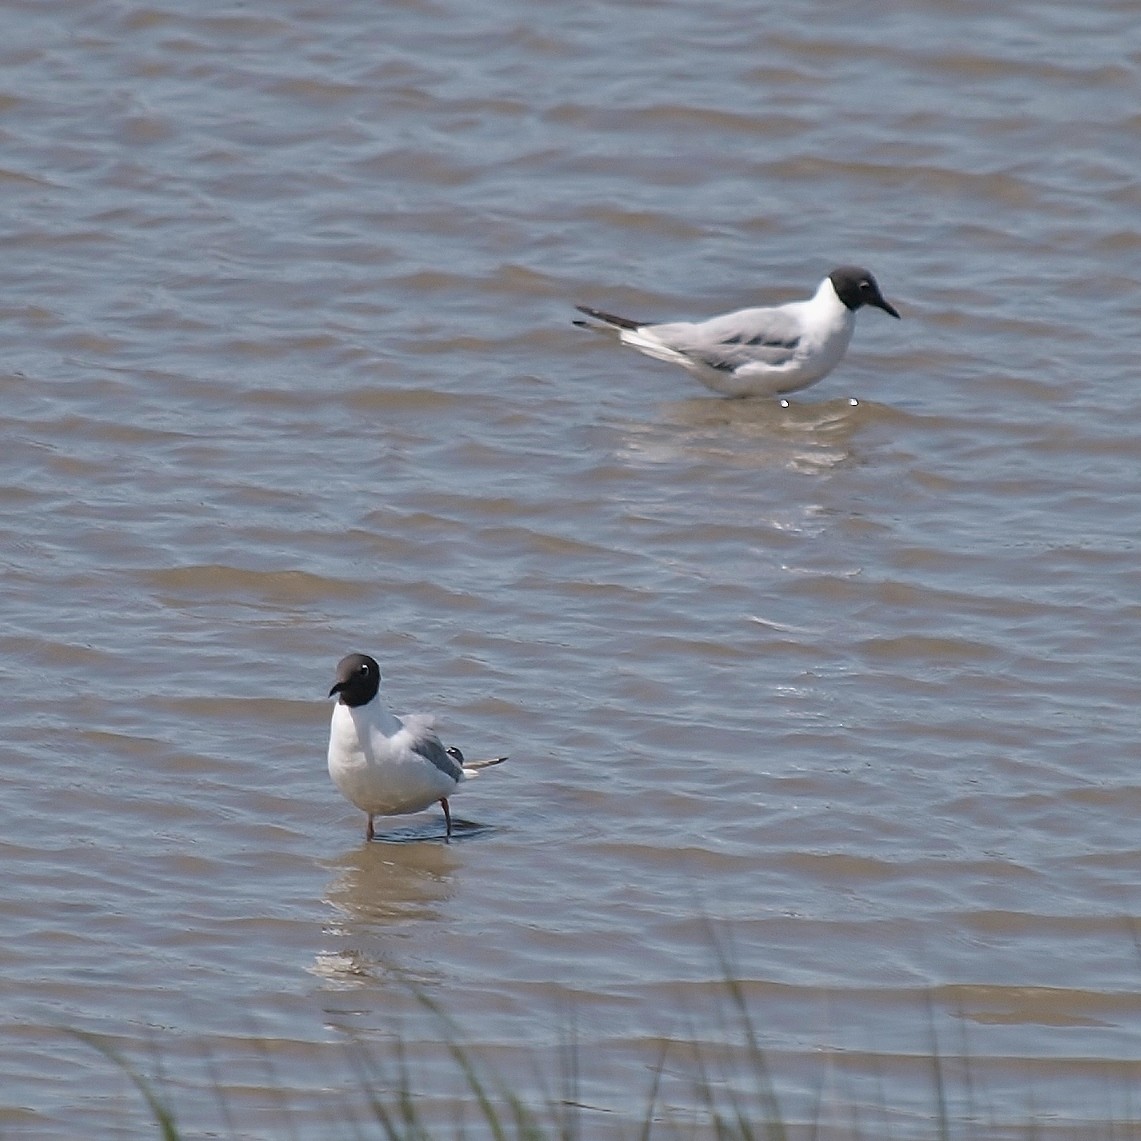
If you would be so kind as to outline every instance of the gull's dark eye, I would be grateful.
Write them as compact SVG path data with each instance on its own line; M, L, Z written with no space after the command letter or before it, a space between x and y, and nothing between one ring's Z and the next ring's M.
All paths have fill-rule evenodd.
M367 676L369 672L369 667L367 663L362 663L358 668L358 672L363 675Z

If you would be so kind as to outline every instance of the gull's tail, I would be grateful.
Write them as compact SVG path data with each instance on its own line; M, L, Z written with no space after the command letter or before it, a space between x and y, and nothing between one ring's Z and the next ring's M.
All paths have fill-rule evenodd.
M463 753L458 747L452 746L446 749L447 754L454 760L460 764L466 774L470 776L476 776L478 771L505 762L509 756L501 756L471 761L465 760Z
M500 764L508 760L508 756L497 756L499 757L488 758L475 761L465 761L462 766L467 770L477 771L482 769Z
M644 323L576 304L575 308L602 324L595 324L589 321L573 320L573 325L600 333L620 332L626 330L638 330Z

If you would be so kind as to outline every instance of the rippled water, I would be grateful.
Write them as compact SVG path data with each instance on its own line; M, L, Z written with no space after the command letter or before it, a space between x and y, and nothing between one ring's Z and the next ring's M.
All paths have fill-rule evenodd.
M1133 5L951 3L865 6L700 4L277 4L218 8L43 1L6 6L0 110L5 266L0 292L4 711L0 1131L7 1137L154 1136L142 1099L113 1063L67 1031L95 1032L165 1091L187 1130L320 1139L365 1120L359 1066L402 1043L427 1120L479 1129L462 1077L439 1043L454 1033L529 1103L572 1095L586 1136L635 1136L659 1067L661 1128L703 1129L693 1045L718 1092L755 1089L746 1037L723 978L737 978L788 1122L906 1138L939 1133L931 1053L943 1058L950 1117L975 1133L1134 1134L1141 1003L1137 996L1139 492L1137 40ZM682 373L573 330L575 301L664 320L805 296L835 263L867 263L905 320L864 312L845 363L790 406L715 398ZM465 834L443 846L438 813L395 820L372 846L323 769L331 669L354 648L379 657L394 707L435 711L448 740L513 757L455 799ZM578 1087L559 1094L567 1052L579 1057Z

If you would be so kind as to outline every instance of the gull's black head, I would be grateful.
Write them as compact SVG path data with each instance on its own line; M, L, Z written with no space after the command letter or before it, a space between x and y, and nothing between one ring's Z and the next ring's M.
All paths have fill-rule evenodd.
M445 749L446 754L463 767L464 761L464 756L461 750L455 746L450 746Z
M842 303L853 312L866 305L870 305L879 308L897 319L901 316L896 310L882 295L875 279L868 270L855 266L842 266L833 270L829 275L835 291Z
M339 693L341 702L351 707L357 707L368 703L376 696L381 678L378 663L368 655L354 653L342 658L338 664L334 683L329 692L329 697Z

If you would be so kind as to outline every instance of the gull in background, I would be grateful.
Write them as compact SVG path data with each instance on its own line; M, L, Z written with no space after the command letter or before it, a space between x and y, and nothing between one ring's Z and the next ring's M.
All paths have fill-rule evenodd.
M329 696L339 695L332 716L327 764L333 782L346 799L367 814L366 840L375 839L374 816L416 813L439 801L443 809L448 838L453 831L448 799L463 781L476 777L481 769L507 761L506 755L468 763L456 747L445 748L432 727L432 718L417 713L400 718L390 713L378 696L381 675L377 661L366 654L353 653L340 660Z
M680 365L711 389L726 396L782 396L805 388L824 378L842 359L852 336L857 310L871 305L899 319L898 311L883 297L872 273L859 266L840 266L823 279L811 299L766 308L746 308L699 322L644 323L582 306L575 306L593 321L576 320L574 324L593 331L617 335L620 342L658 359Z

